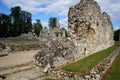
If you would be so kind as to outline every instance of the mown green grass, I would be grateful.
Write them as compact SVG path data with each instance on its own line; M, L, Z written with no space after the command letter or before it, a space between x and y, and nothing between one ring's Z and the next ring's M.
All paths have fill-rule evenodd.
M13 44L22 45L35 44L42 44L40 45L47 43L44 41L2 41L6 44Z
M119 53L115 61L109 71L109 75L108 73L106 77L105 75L106 79L104 80L119 80L120 78L120 53Z
M115 49L119 47L120 46L116 44L116 45L113 46L109 48L96 53L89 56L78 61L67 65L61 68L64 70L72 72L81 73L83 74L84 73L88 72L90 70L96 65L103 60L109 55L111 55L109 54L115 50Z

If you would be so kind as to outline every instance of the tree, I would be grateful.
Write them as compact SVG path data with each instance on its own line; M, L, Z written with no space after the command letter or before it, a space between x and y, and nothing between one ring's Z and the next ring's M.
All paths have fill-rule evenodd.
M0 37L8 37L9 36L9 32L10 22L10 17L4 14L0 14Z
M21 8L18 6L11 8L11 14L9 16L4 14L0 13L0 37L5 37L14 36L18 36L22 33L27 33L32 31L32 21L31 17L32 17L31 13L25 11L21 11Z
M25 11L21 11L21 16L20 17L21 23L22 27L21 25L22 31L20 32L24 33L27 33L32 31L32 21L31 17L32 17L31 13Z
M56 24L57 20L58 19L54 17L50 17L49 20L49 27L53 28L57 26Z
M41 22L39 18L38 20L37 18L36 23L34 23L34 32L38 37L43 28Z
M18 6L11 8L11 14L10 15L12 23L13 28L12 32L13 30L13 35L16 36L20 35L21 31L20 33L21 29L21 22L20 18L21 8Z
M119 29L115 31L114 32L114 39L115 41L119 41L120 33L120 29Z
M12 35L14 36L18 36L22 33L27 33L32 31L32 22L31 17L32 17L31 13L25 11L21 11L21 8L18 6L11 8L11 14L10 15L12 24L11 31Z

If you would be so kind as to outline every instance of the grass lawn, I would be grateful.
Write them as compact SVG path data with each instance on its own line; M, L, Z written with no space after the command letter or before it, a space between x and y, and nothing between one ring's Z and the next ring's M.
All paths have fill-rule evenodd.
M34 44L45 44L47 42L43 41L2 41L6 44L14 44L21 45Z
M115 49L119 47L120 46L116 44L116 45L113 46L109 48L96 53L97 54L93 54L76 62L72 63L62 67L62 69L68 71L78 73L84 74L85 73L92 69L92 68L104 59L109 55L111 55L109 54L115 50Z
M106 79L104 80L119 80L120 78L120 52L116 59L114 63L112 65L108 72L105 76Z

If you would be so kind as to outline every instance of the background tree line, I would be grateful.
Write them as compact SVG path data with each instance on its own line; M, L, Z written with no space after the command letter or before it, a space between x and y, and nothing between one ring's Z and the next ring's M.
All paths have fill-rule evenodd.
M7 37L14 36L12 37L17 36L18 36L22 33L27 33L32 31L32 21L31 17L32 17L31 13L24 11L23 12L19 6L17 6L12 8L11 7L11 11L10 15L0 14L0 37Z
M57 18L55 17L50 17L49 20L49 28L53 28L57 26L56 24L57 20Z
M114 40L116 41L120 41L120 29L119 29L115 31L114 32Z
M41 31L42 31L43 27L41 23L40 19L37 19L35 23L32 25L32 21L31 17L32 19L32 14L26 11L22 11L21 8L22 7L16 6L12 8L11 9L11 13L8 15L0 13L0 37L13 37L18 36L23 33L33 32L31 31L33 31L38 37ZM57 18L55 17L50 17L49 20L49 27L52 27L53 28L57 26L56 23L57 22Z

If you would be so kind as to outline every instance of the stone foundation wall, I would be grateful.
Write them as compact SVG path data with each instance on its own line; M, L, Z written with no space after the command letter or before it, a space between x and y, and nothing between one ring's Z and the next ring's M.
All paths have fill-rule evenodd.
M48 70L48 74L55 76L58 78L60 78L62 80L101 80L103 76L110 67L113 62L116 58L117 56L120 52L120 47L117 49L109 55L106 59L102 61L97 65L90 71L86 74L80 75L75 74L71 72L65 71L59 69L53 68L49 68Z
M39 49L43 46L42 45L36 44L22 45L9 45L11 44L7 45L8 51L12 52L13 51L22 51L35 50Z

